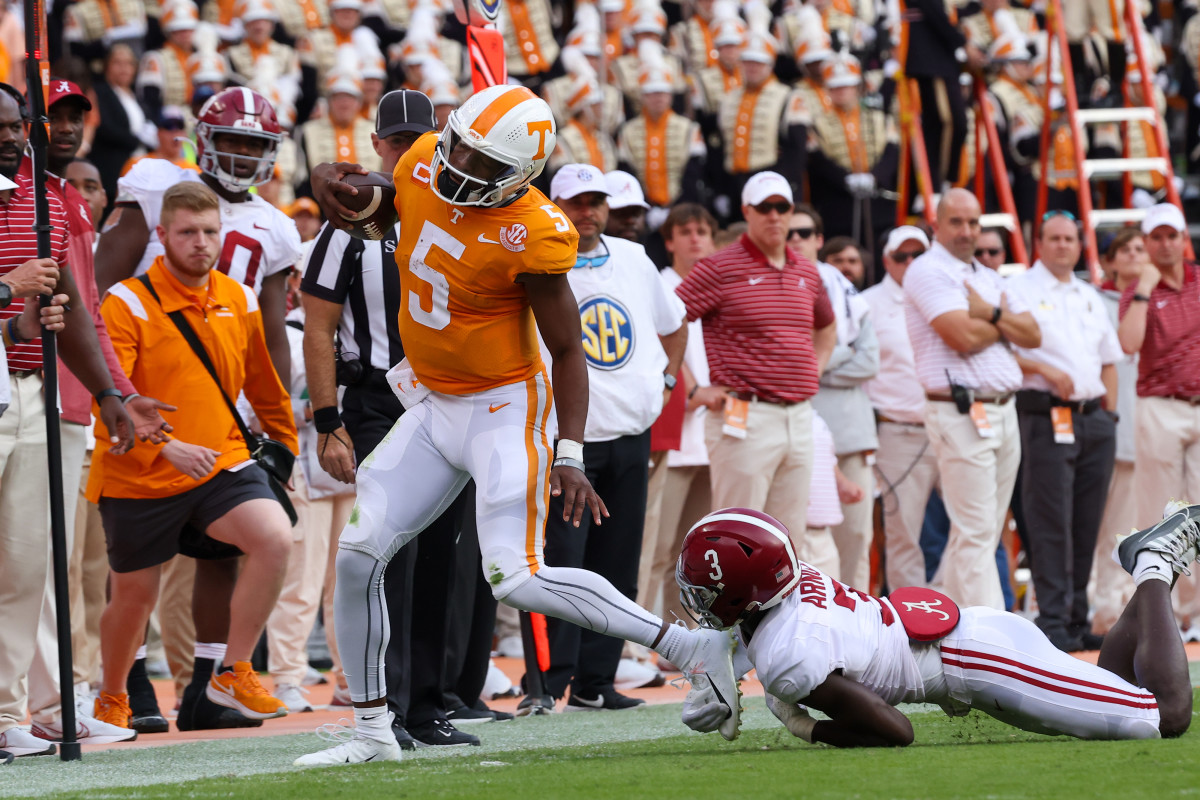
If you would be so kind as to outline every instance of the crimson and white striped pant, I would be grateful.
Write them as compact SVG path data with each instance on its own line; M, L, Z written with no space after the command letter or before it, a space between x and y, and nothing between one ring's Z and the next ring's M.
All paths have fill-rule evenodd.
M1011 613L980 607L962 609L960 623L940 644L942 664L950 696L1000 720L1024 730L1052 735L1065 734L1085 739L1142 739L1159 737L1159 710L1153 693L1129 683L1107 670L1080 660L1055 648L1032 622Z

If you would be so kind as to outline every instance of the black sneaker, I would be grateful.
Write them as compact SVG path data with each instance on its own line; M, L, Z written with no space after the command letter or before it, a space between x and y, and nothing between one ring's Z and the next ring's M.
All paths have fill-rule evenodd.
M473 707L475 711L482 711L491 714L495 721L510 721L514 719L514 714L489 708L481 698L478 699Z
M436 718L420 725L410 725L408 730L415 740L429 746L477 746L481 744L480 739L474 735L457 730L446 718Z
M496 718L494 714L489 710L479 710L462 705L456 708L447 710L446 717L450 722L456 725L468 725L494 722Z
M14 757L9 751L0 750L0 766L6 766L12 763Z
M176 721L177 728L181 731L261 727L263 720L251 719L233 709L220 706L208 699L205 691L208 680L199 681L193 680L184 691Z
M573 691L565 707L565 711L583 711L624 710L634 708L645 704L644 700L623 695L619 693L614 689L610 689L603 692L597 697L591 699L576 695Z
M392 731L401 750L408 751L414 751L420 746L425 746L417 742L411 734L401 725L397 724L393 724Z
M169 731L169 723L159 708L153 686L147 674L145 659L136 659L127 678L127 691L132 714L130 727L139 733L164 733Z
M534 715L542 715L554 713L555 709L555 701L554 697L548 694L537 696L527 694L519 703L517 708L516 716L520 717Z

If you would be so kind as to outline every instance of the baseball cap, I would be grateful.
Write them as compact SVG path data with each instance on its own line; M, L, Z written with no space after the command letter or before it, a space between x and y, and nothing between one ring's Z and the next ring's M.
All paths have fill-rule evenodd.
M82 103L84 110L92 110L92 104L86 94L74 83L65 79L51 78L49 92L49 102L47 108L52 107L59 101L73 97L78 98Z
M433 103L427 95L415 90L402 89L390 92L383 96L379 102L376 123L376 134L381 138L402 132L426 133L437 129Z
M606 187L610 196L608 203L610 209L615 210L635 206L639 206L646 209L650 208L649 204L645 202L643 191L637 179L626 171L615 170L605 174Z
M926 248L931 247L928 237L921 229L914 226L905 225L894 228L888 236L882 252L886 255L890 255L898 250L903 243L909 241L918 241Z
M1165 226L1171 227L1180 232L1186 231L1187 225L1181 210L1175 205L1168 203L1162 203L1153 206L1149 209L1141 224L1141 229L1144 234L1149 234L1158 227Z
M175 130L180 131L184 130L186 126L186 121L182 107L171 105L164 105L161 110L157 122L157 127L164 130Z
M794 203L792 188L786 179L777 172L769 171L763 171L752 176L745 184L742 191L742 204L750 206L758 205L773 196L782 196L790 203Z
M551 184L551 200L572 198L580 194L590 192L597 192L607 195L611 194L606 182L605 174L598 168L589 164L566 164L556 173Z
M319 220L321 217L321 213L317 204L312 198L306 197L299 197L291 204L287 208L285 212L287 216L293 219L300 213L308 213Z

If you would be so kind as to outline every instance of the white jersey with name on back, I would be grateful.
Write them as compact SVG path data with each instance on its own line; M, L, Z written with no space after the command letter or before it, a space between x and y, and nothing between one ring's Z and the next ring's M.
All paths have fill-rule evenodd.
M746 653L766 691L787 702L801 702L836 670L841 670L845 677L863 685L890 704L923 700L924 685L904 627L889 603L848 587L806 563L799 562L801 579L795 590L776 607L767 612L746 647Z
M256 295L260 293L264 278L297 264L301 256L301 241L294 222L282 212L260 197L252 194L246 202L232 203L220 197L222 249L216 267L225 274L252 288ZM149 232L148 244L134 274L140 275L146 272L156 257L165 251L155 231L160 219L163 194L172 186L180 182L200 181L200 173L180 167L165 159L141 159L118 183L118 202L136 202L144 215Z

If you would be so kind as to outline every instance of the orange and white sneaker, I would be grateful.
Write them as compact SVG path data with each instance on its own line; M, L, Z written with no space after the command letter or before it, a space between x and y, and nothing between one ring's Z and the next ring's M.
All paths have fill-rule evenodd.
M132 729L131 721L132 715L127 693L111 694L101 690L95 700L92 717L101 722L121 728Z
M206 695L208 699L219 705L237 710L248 718L260 720L286 716L288 712L286 704L273 696L261 685L258 675L250 662L234 662L232 670L214 672L206 688Z

